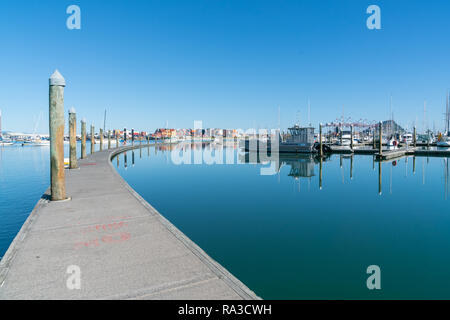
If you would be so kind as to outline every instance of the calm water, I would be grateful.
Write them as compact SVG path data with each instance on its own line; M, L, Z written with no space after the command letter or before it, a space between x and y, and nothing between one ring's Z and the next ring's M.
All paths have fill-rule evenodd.
M4 255L10 244L33 209L39 199L49 186L50 182L49 165L49 146L27 146L23 147L19 144L16 145L0 147L0 258ZM67 143L65 146L65 157L68 157L69 152ZM90 145L88 141L87 146L87 152L90 153ZM80 157L80 146L77 149ZM98 143L95 150L99 149Z
M126 152L113 161L119 172L131 186L167 218L203 249L259 295L267 299L321 299L450 298L450 257L450 220L447 158L404 158L395 162L386 162L381 165L381 184L378 165L371 156L346 156L334 155L322 162L322 179L320 179L320 161L311 157L290 157L267 163L257 163L248 159L233 146L224 150L230 152L235 164L176 164L183 155L194 163L194 156L189 157L190 145L179 145L170 148L161 146ZM366 286L367 275L366 270L369 265L378 265L381 269L381 290L368 290ZM210 163L209 148L196 144L197 160L203 156Z

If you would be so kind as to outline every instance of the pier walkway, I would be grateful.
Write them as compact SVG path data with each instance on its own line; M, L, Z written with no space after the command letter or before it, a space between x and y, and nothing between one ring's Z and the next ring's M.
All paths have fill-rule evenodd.
M78 162L79 169L66 170L66 191L71 200L59 202L50 202L48 193L44 195L26 221L0 263L0 299L259 299L252 291L211 258L137 194L120 176L112 166L110 159L113 155L133 147L120 148L95 153ZM73 283L69 281L74 275L68 273L69 266L80 267L80 289L73 289Z

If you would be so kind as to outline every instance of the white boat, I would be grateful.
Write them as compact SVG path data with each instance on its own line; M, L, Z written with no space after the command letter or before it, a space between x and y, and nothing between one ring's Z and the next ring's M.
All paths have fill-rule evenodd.
M341 146L350 146L351 144L351 139L344 139L343 137L342 141L339 140L337 144Z
M349 132L343 131L341 134L342 137L340 137L337 144L340 146L350 146L351 144L351 133Z
M166 143L172 143L170 144L174 143L178 143L179 141L180 140L176 137L172 137L170 138L165 140Z
M399 140L398 142L394 137L390 137L392 138L387 139L386 143L389 150L398 149L399 144Z
M32 139L24 140L22 143L22 145L39 146L45 146L50 145L50 141L49 140L45 140L38 138L34 138Z
M439 147L450 147L450 137L448 132L445 134L439 134L438 137L436 144Z
M409 144L413 142L413 137L411 133L407 133L403 135L402 138L402 142L405 143Z

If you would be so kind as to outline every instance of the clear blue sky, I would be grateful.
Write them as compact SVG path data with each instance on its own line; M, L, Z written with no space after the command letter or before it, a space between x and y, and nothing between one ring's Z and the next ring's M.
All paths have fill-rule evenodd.
M341 117L344 105L345 116L378 120L389 118L389 97L392 93L394 117L401 124L410 126L417 118L419 129L422 124L424 99L427 99L429 126L442 127L446 92L450 87L450 1L378 0L365 1L351 0L328 1L310 0L279 1L253 0L159 0L131 0L41 1L1 0L0 5L0 107L3 112L3 129L32 132L37 118L42 110L43 118L38 127L38 132L48 132L48 77L57 68L67 80L65 109L75 106L79 119L83 118L102 126L104 109L108 109L107 127L151 130L169 123L169 127L193 127L193 120L203 120L205 127L239 128L276 126L280 105L282 128L295 122L299 110L302 125L307 123L307 100L311 100L311 121L314 125ZM82 30L67 30L66 25L66 8L73 3L81 7ZM372 4L380 5L382 30L369 30L366 26L366 8Z

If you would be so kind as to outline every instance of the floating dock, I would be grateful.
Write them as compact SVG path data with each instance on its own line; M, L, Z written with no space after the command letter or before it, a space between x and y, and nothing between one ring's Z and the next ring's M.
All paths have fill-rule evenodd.
M66 190L71 199L67 201L49 202L49 191L41 198L0 262L0 299L259 299L251 290L210 257L133 190L114 169L110 159L115 155L140 146L127 147L97 152L78 162L79 169L66 170ZM80 270L80 289L71 287L70 283L74 266Z

